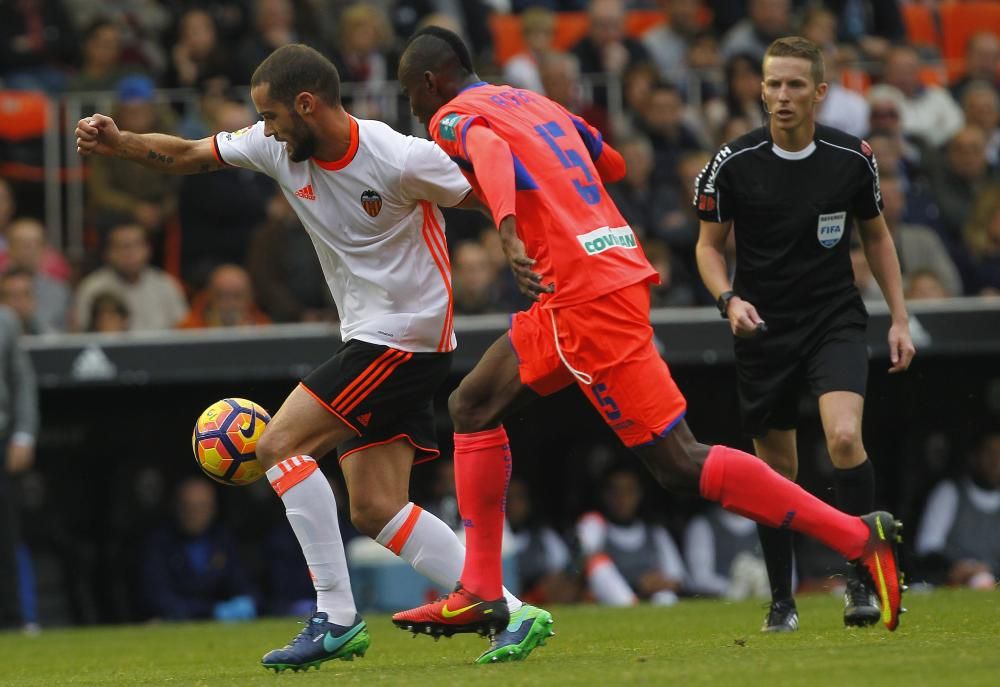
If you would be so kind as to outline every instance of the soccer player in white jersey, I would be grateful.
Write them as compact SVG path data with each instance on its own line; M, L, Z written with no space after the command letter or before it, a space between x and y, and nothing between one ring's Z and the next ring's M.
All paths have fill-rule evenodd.
M439 455L433 424L432 396L447 374L456 340L453 332L451 279L441 206L471 206L475 201L468 183L453 162L432 142L400 134L383 123L352 118L341 106L339 77L333 65L316 51L300 44L277 49L258 66L251 79L251 96L262 120L242 130L193 141L161 134L120 132L112 118L99 114L80 120L75 131L80 154L117 156L163 172L185 174L213 171L235 164L274 177L310 235L341 317L342 348L292 390L261 438L256 449L301 546L317 592L317 610L289 645L264 655L262 664L277 671L307 669L326 660L364 655L370 641L365 623L357 613L350 585L333 492L314 460L337 448L350 497L351 519L357 528L409 562L418 571L443 588L455 585L462 568L465 550L450 527L409 501L408 490L411 465ZM502 632L481 660L525 657L542 637L518 632L509 639ZM540 626L552 622L548 612L525 605L506 592L512 613Z

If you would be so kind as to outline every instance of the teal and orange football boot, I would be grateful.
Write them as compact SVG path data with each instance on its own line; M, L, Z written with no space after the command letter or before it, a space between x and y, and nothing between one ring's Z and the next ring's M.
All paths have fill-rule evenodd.
M290 669L296 672L316 667L325 661L337 659L352 661L355 656L363 657L370 646L370 637L366 624L360 616L356 616L353 624L347 627L329 622L327 612L316 612L305 624L305 626L291 642L283 648L271 651L264 656L261 662L264 668L280 672Z
M536 648L545 644L546 640L555 633L551 628L554 621L550 613L543 609L524 603L520 609L511 614L507 627L497 635L491 643L491 648L477 658L476 664L484 664L524 660Z

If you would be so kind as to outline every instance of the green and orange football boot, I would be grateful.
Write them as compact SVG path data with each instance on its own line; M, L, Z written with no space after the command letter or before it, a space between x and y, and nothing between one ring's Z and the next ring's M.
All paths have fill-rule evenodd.
M505 599L485 600L469 592L459 582L452 593L441 597L435 601L416 608L394 614L391 620L398 628L418 634L425 634L436 637L444 636L448 637L460 633L476 633L493 638L507 627L510 617Z
M877 593L880 601L882 622L888 630L893 631L898 627L899 616L907 610L901 607L902 595L906 588L903 584L903 577L900 570L897 547L897 543L901 541L902 522L897 521L889 512L877 511L861 517L869 530L869 537L861 557L857 560L858 566L866 572L871 586Z

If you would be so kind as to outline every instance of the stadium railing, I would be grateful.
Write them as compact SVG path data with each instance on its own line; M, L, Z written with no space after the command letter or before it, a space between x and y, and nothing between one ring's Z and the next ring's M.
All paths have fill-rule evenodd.
M79 388L98 386L297 379L329 357L339 339L338 325L316 323L235 328L113 334L71 334L25 337L25 346L32 357L41 388ZM1000 355L1000 299L968 298L910 303L911 328L920 361L935 357L959 360L968 355ZM673 365L707 367L733 363L732 336L714 308L665 308L653 310L650 318L664 358ZM460 342L452 369L464 374L509 326L509 315L456 316L456 331ZM888 359L886 336L889 321L887 308L883 303L868 305L871 317L867 332L872 359Z

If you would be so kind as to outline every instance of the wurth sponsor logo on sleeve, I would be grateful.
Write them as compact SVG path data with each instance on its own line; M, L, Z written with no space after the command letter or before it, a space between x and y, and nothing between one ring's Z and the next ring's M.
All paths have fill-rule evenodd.
M714 194L717 175L720 167L725 160L733 152L727 144L721 148L713 160L703 190L704 194Z

